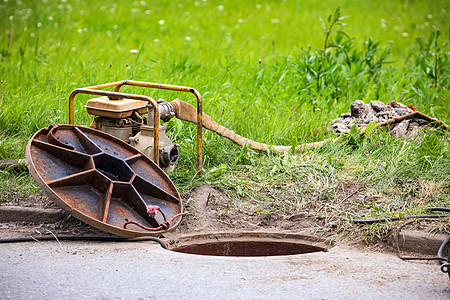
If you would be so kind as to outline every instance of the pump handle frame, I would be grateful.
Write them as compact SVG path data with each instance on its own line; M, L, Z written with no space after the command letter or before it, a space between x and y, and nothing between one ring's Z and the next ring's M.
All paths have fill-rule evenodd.
M188 92L194 94L197 100L197 172L200 173L202 168L202 99L200 94L196 89L189 87L155 83L127 80L123 80L117 82L102 84L73 90L69 97L69 124L74 125L74 99L76 95L81 93L120 98L125 98L135 100L141 100L149 102L153 108L154 120L154 155L155 163L159 164L159 129L159 113L157 103L152 98L147 96L123 93L118 92L123 85L139 86L142 87L175 91L184 92ZM113 92L107 91L101 91L98 89L109 88L107 87L115 87Z

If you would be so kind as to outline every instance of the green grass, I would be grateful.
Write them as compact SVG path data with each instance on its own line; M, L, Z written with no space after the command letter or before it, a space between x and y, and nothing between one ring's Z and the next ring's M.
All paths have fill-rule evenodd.
M48 1L1 1L0 6L0 78L3 82L0 111L0 153L2 160L23 157L27 140L38 130L51 124L68 122L68 96L75 88L127 79L191 86L202 94L204 111L225 126L246 137L271 144L290 145L322 140L333 135L326 130L327 122L348 111L350 103L357 99L389 101L394 99L407 105L413 104L422 112L450 123L449 54L450 1L339 1L342 15L347 15L346 26L336 26L330 37L335 46L323 53L325 38L318 16L326 21L338 5L336 1L136 1ZM181 145L181 159L171 177L182 193L202 183L214 183L232 196L236 206L260 213L289 213L318 209L335 220L345 216L377 216L419 212L427 205L449 206L450 172L448 136L434 135L420 141L406 143L380 135L355 148L345 143L331 144L312 152L280 155L258 153L240 148L210 132L204 134L204 174L195 176L195 126L173 119L168 125L172 140ZM353 206L344 213L332 214L331 207L339 207L339 184L347 180L363 182L369 190L381 192L383 201ZM122 91L150 95L156 99L173 100L176 96L193 104L195 99L185 94L126 87ZM76 124L88 125L91 119L83 107L89 96L76 96ZM34 191L30 174L22 174L18 190ZM18 175L8 171L0 174L2 182L13 182ZM436 58L438 63L436 88L434 69ZM351 39L335 33L341 28ZM437 29L441 33L435 45Z

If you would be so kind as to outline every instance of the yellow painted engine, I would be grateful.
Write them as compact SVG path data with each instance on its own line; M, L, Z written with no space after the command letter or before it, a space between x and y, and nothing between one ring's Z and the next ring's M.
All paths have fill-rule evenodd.
M90 127L103 131L129 143L154 161L154 124L153 120L147 120L153 117L152 113L148 114L149 109L148 102L138 100L123 98L102 96L88 100L85 106L88 113L95 116L95 117ZM168 170L172 170L179 157L178 145L172 143L166 134L166 124L159 124L159 166L164 169ZM160 119L166 122L170 120L174 115L173 108L169 103L161 99L157 103Z

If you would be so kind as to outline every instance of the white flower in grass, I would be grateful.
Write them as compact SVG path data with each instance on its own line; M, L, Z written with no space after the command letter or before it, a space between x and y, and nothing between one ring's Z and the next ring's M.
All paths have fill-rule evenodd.
M187 36L184 38L186 41L191 41L191 37Z
M11 22L14 18L14 16L12 15L11 16L10 14L9 19Z
M236 21L240 24L241 24L245 21L243 19L239 19Z
M116 30L118 29L118 25L113 25L113 29Z
M401 36L402 35L403 37L407 37L410 35L406 32L402 32Z
M160 25L164 25L165 24L165 20L159 20L158 23Z
M279 19L272 18L271 21L271 23L277 24L281 22L280 21Z
M35 37L35 33L30 33L30 37L34 38Z
M42 25L41 21L40 23L39 21L37 24L37 27L41 27Z
M195 1L194 4L194 5L198 7L199 5L200 7L200 2L199 1Z
M142 6L146 6L147 4L147 2L145 1L140 1L140 5Z
M428 14L427 17L428 19L432 19L434 17L430 14Z
M161 41L158 39L154 39L153 42L155 43L159 43Z
M383 22L380 26L382 27L380 28L385 28L388 26L384 23Z
M261 5L260 4L256 4L256 9L259 9L257 10L261 9Z
M83 31L80 27L77 31L78 33L82 33Z
M399 30L399 27L398 26L394 26L394 30L397 31Z
M48 19L49 21L53 21L54 17L53 19L53 16L49 16Z
M217 5L217 9L221 11L224 10L224 6L223 5L219 5L218 7Z
M133 54L137 54L139 51L137 49L133 49L129 51L131 52L129 53Z
M424 25L426 27L428 27L430 24L427 22L425 22Z
M150 10L146 10L145 13L146 14L148 15L152 12Z
M71 48L72 51L76 51L76 48L74 47Z

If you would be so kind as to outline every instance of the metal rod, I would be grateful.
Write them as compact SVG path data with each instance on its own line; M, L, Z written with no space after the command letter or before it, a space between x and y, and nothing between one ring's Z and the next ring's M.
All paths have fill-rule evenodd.
M142 100L152 104L154 118L153 122L154 128L154 160L157 165L159 165L159 112L157 104L155 100L148 96L131 94L121 93L116 92L104 91L88 88L80 88L73 90L69 97L69 124L74 124L74 99L77 94L88 94L104 96L130 99L137 100Z

